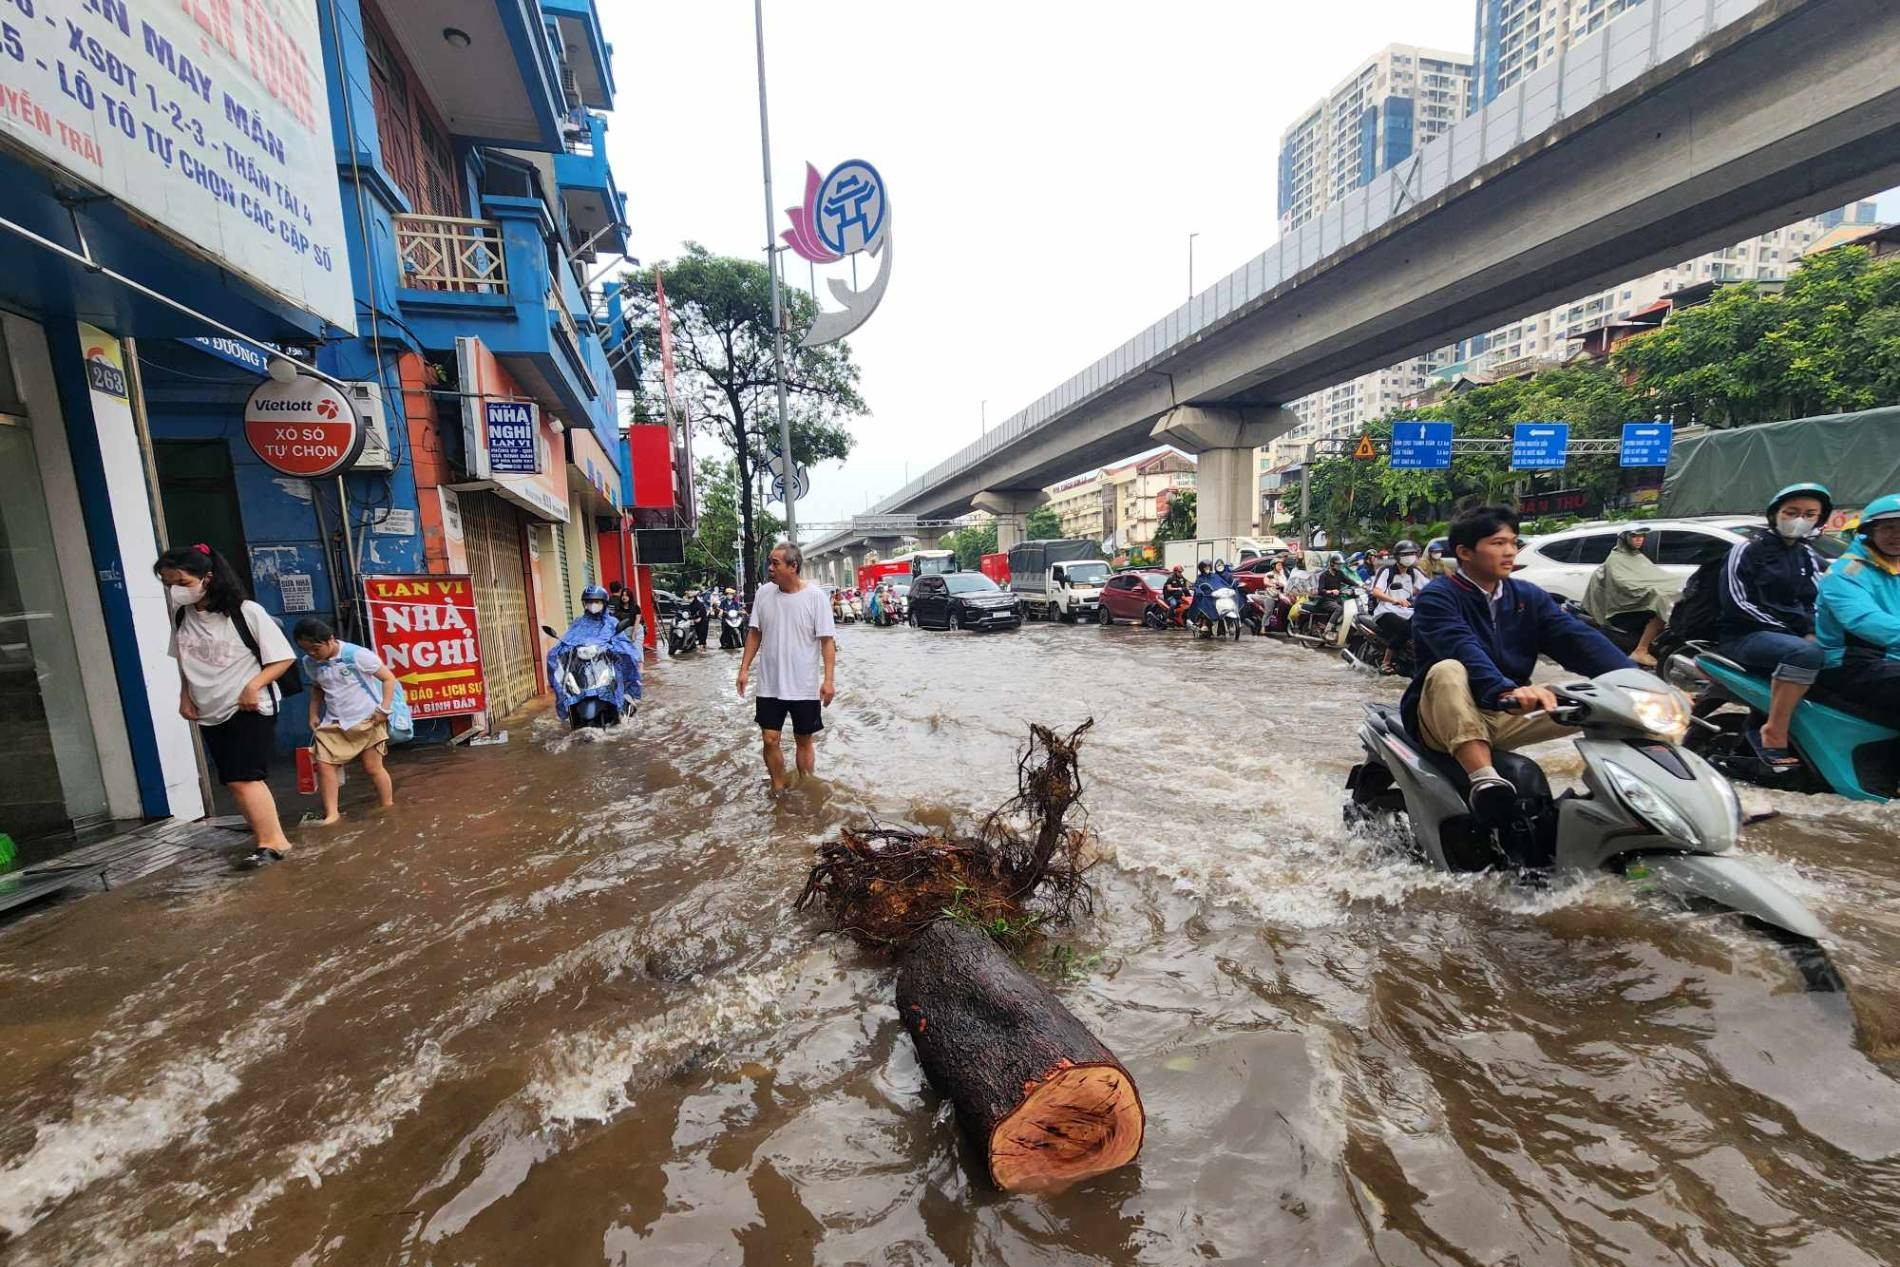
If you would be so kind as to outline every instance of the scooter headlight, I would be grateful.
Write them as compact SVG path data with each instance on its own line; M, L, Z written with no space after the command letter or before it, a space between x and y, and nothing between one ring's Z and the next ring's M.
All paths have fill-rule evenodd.
M1698 849L1703 845L1700 835L1685 817L1637 775L1613 761L1603 761L1602 767L1609 779L1612 789L1625 808L1663 835L1683 841Z
M602 651L602 647L598 644L587 644L578 648L577 653L580 659L584 661L590 661L596 658Z
M1624 688L1633 713L1645 730L1674 744L1679 744L1686 735L1690 722L1690 715L1679 693L1671 689L1651 690Z

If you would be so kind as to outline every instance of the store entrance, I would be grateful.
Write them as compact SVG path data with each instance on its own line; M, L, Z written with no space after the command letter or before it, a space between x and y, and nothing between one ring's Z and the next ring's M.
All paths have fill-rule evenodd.
M222 439L205 440L155 440L153 446L168 541L174 545L204 543L221 553L238 573L248 594L255 594L229 443Z

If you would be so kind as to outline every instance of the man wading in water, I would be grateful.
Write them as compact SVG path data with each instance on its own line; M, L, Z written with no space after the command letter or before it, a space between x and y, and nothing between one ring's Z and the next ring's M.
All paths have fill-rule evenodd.
M823 728L822 711L834 697L835 628L832 610L822 589L802 581L802 553L796 545L782 544L773 549L767 561L767 582L759 587L751 608L748 633L736 683L739 696L744 697L755 656L760 666L755 718L762 731L763 755L774 792L793 785L815 771L815 734ZM789 714L795 735L796 770L788 779L781 744L781 731Z

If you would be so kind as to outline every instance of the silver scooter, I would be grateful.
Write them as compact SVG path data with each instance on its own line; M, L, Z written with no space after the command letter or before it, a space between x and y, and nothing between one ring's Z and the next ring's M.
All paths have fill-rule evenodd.
M1452 872L1512 869L1555 873L1612 871L1687 903L1708 903L1749 917L1790 948L1812 988L1839 989L1840 981L1819 946L1827 931L1797 899L1731 852L1743 821L1739 799L1726 777L1680 743L1692 721L1689 702L1681 691L1640 670L1623 667L1590 680L1551 686L1560 705L1549 716L1581 730L1575 741L1582 758L1584 791L1554 796L1538 764L1516 752L1495 752L1493 766L1518 789L1516 806L1506 823L1481 823L1466 804L1467 777L1452 757L1428 749L1405 731L1397 707L1367 703L1359 734L1367 758L1348 776L1347 824L1395 832L1428 864Z

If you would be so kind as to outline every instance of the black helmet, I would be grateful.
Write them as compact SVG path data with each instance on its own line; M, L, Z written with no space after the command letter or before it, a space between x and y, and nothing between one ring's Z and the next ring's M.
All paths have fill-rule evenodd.
M1421 549L1415 541L1408 539L1401 539L1394 544L1392 553L1396 555L1403 555L1407 553L1417 554L1421 553Z
M1788 485L1776 492L1766 508L1766 517L1771 523L1775 520L1779 510L1786 501L1799 496L1813 497L1822 503L1820 520L1824 525L1833 512L1832 494L1826 486L1818 483L1807 482Z
M609 597L608 592L598 585L590 585L584 588L581 595L583 602L595 601L606 602Z
M1202 559L1197 564L1197 572L1207 572L1212 570L1212 563L1208 560Z

